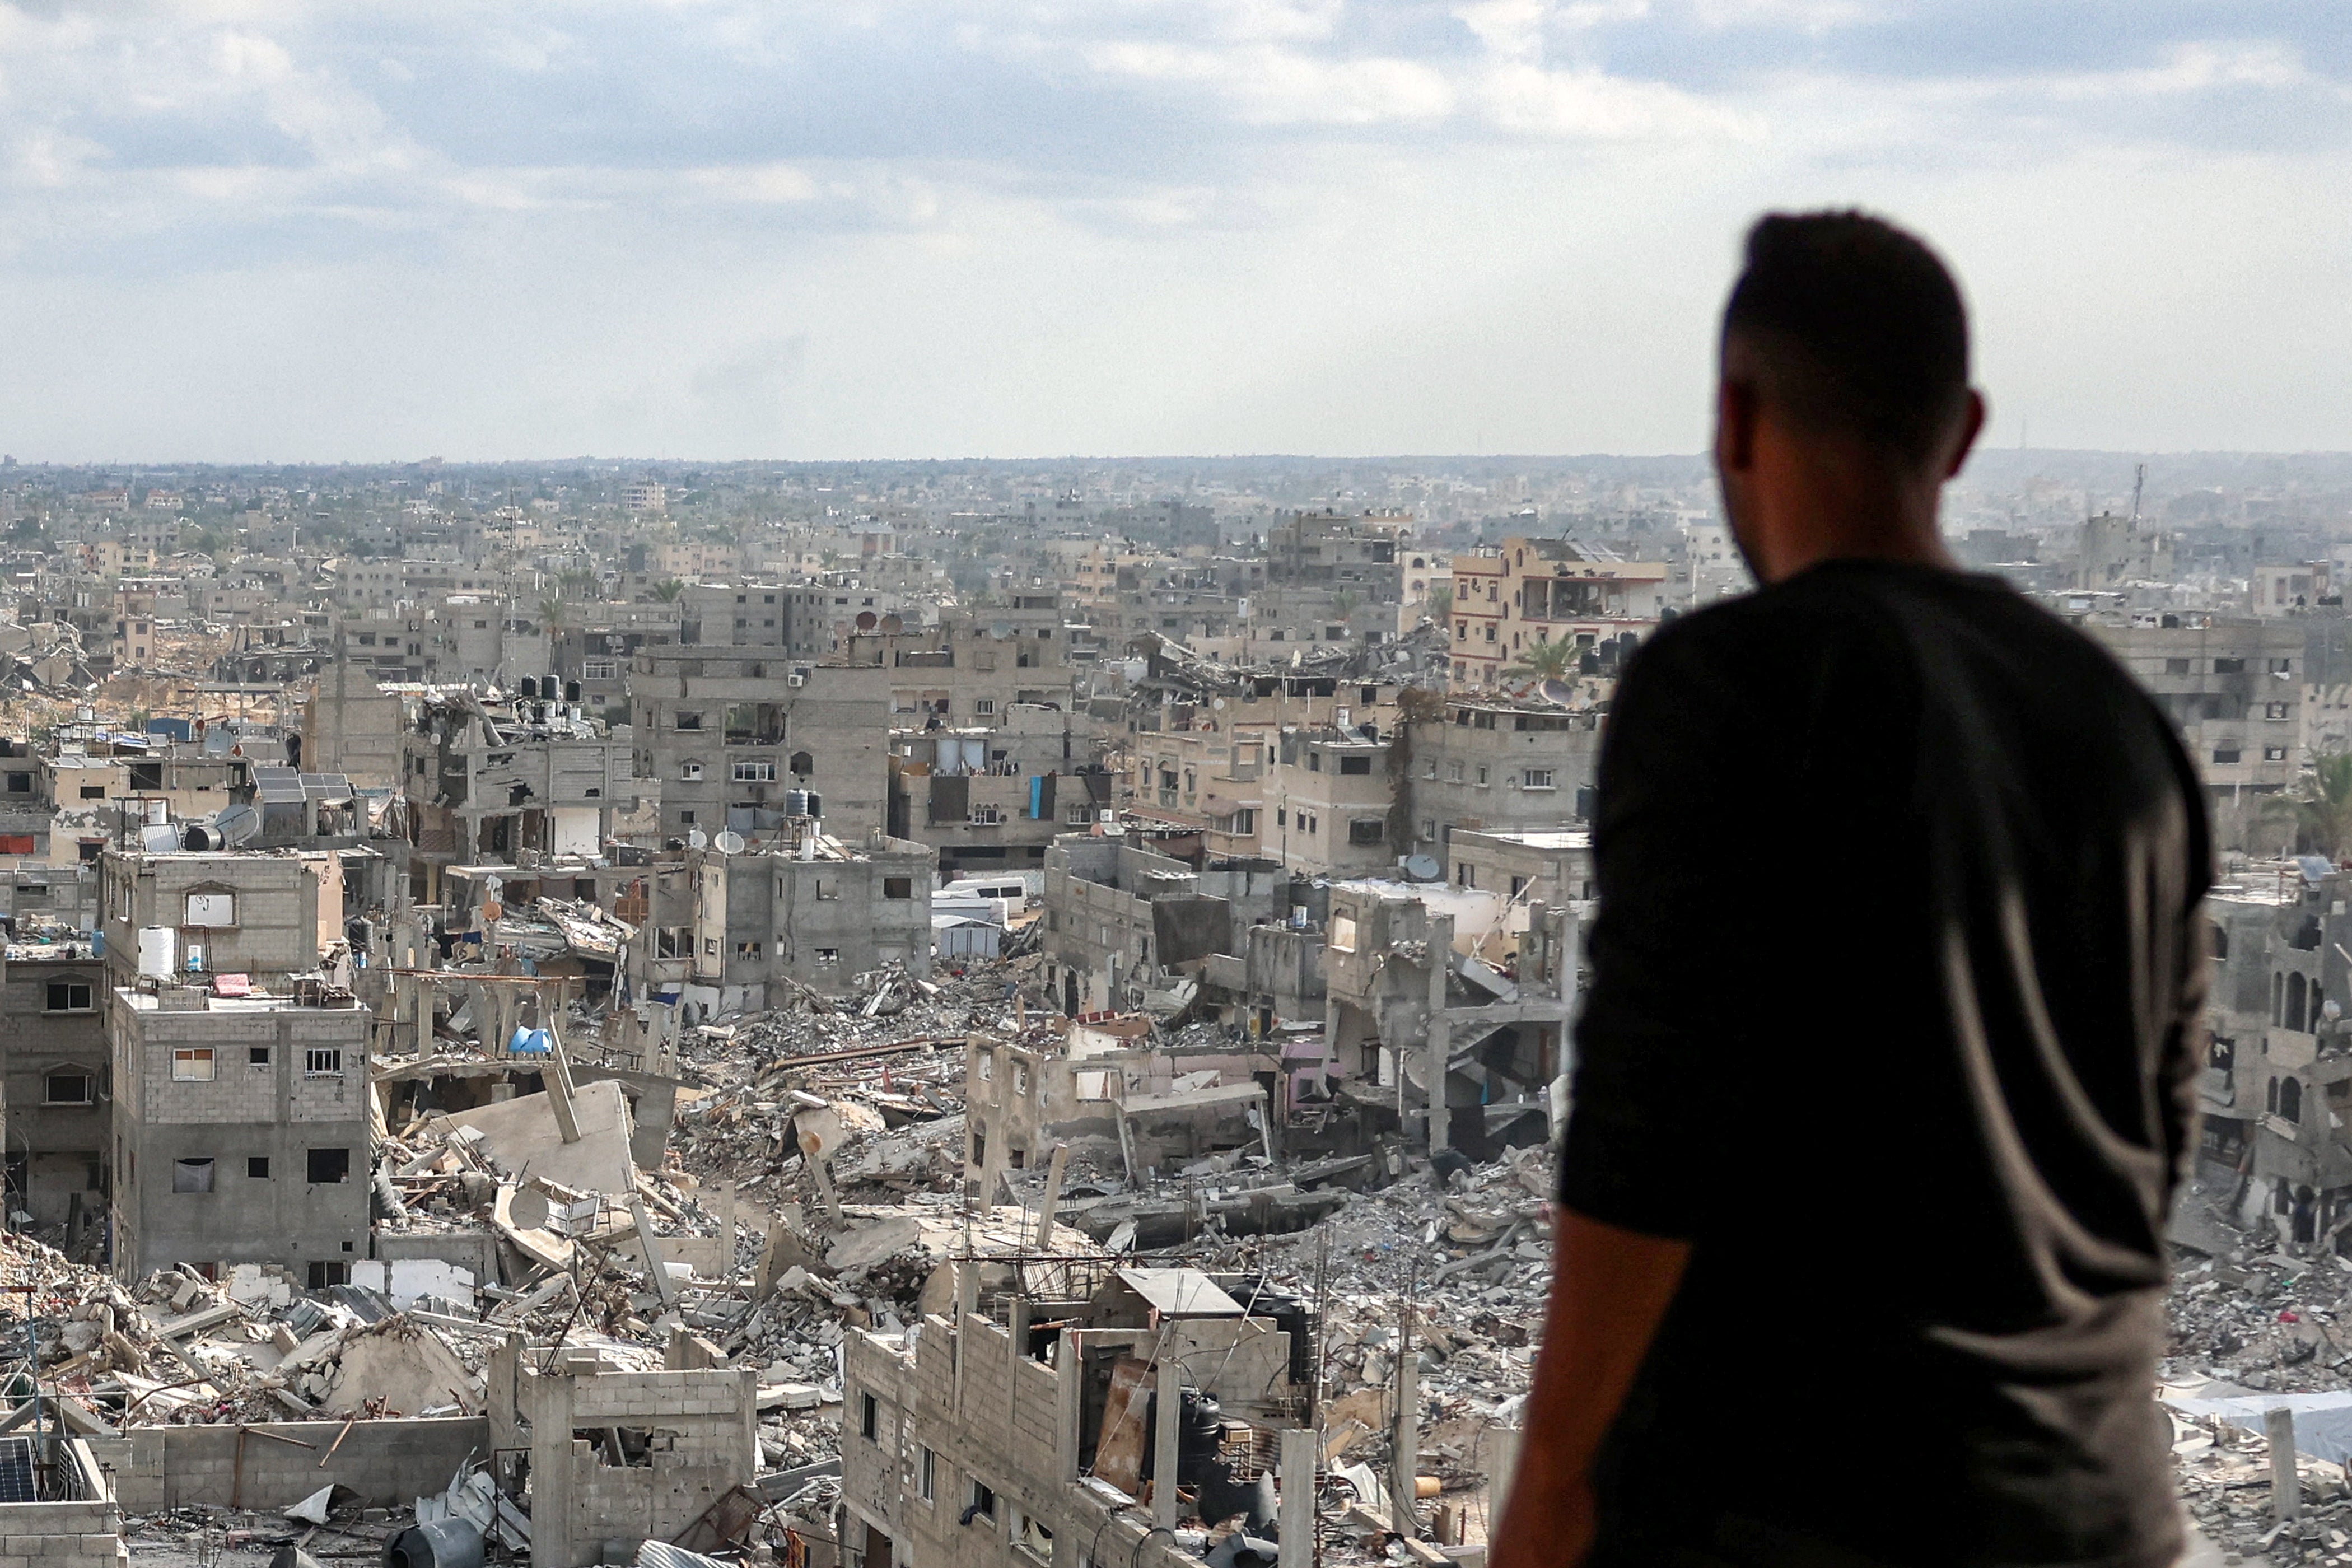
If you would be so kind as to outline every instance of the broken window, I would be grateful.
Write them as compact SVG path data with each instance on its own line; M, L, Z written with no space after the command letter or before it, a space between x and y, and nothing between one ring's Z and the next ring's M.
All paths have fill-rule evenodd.
M994 1490L975 1479L971 1485L970 1501L966 1512L966 1519L984 1518L993 1521L996 1516L997 1500Z
M311 1261L307 1267L307 1289L317 1290L350 1283L350 1267L348 1262L341 1260Z
M272 1061L271 1047L268 1046L256 1046L248 1047L248 1061L250 1066L260 1067L268 1067Z
M350 1152L348 1148L312 1148L307 1151L307 1178L310 1183L320 1184L341 1184L348 1180L350 1170Z
M1335 913L1330 917L1328 945L1332 949L1353 952L1357 944L1357 921L1352 915Z
M343 1076L342 1050L338 1047L308 1047L306 1051L305 1078L328 1078Z
M2294 1123L2300 1123L2302 1091L2299 1079L2291 1077L2280 1079L2277 1112L2284 1121Z
M172 1074L173 1081L194 1082L213 1081L215 1076L214 1050L208 1047L183 1047L173 1049Z
M736 945L736 957L740 960L758 961L763 957L763 943L756 939L739 942Z
M1368 755L1343 755L1340 759L1339 772L1344 775L1365 775L1370 773L1371 758Z
M859 1418L860 1436L868 1441L877 1441L879 1426L877 1399L870 1393L861 1393L859 1396Z
M820 947L814 950L814 961L818 966L827 966L837 965L840 961L839 949Z
M703 775L703 764L698 761L686 761L680 764L680 777L682 781L692 782L702 780Z
M174 1193L208 1194L214 1191L214 1160L207 1157L174 1160L172 1189Z
M907 877L886 877L883 880L883 895L886 899L898 900L907 900L911 898L911 879Z
M1377 845L1382 842L1385 829L1382 818L1360 818L1352 820L1349 825L1349 844L1359 846Z
M270 1159L267 1156L248 1156L247 1162L248 1179L267 1180L270 1174Z

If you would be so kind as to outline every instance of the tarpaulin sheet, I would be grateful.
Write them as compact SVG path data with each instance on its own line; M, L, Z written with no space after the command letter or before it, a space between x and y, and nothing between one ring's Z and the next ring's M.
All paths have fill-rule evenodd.
M2352 1458L2352 1390L2309 1394L2262 1394L2210 1399L2164 1399L2166 1408L2190 1416L2220 1416L2232 1426L2260 1436L2264 1430L2264 1417L2269 1411L2284 1407L2294 1413L2295 1447L2300 1453L2320 1459L2342 1463Z

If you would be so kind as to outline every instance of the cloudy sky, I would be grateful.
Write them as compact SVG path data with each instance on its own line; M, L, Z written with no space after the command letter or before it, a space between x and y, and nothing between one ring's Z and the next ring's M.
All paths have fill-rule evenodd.
M563 455L817 458L1212 453L1676 452L1703 443L1708 330L1747 219L1766 206L1862 203L1916 225L1958 265L1974 303L1997 442L2126 449L2341 449L2352 444L2352 31L2341 5L2121 0L572 0L0 1L0 447L29 460L479 458Z

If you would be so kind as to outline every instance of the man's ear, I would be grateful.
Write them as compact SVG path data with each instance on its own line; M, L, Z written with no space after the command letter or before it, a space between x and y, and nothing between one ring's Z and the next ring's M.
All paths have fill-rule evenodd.
M1971 388L1968 394L1957 441L1941 477L1947 480L1954 476L1965 462L1982 430L1988 416L1988 405L1979 391Z
M1745 473L1754 466L1759 403L1755 387L1749 383L1726 378L1718 384L1716 456L1719 469L1727 473Z

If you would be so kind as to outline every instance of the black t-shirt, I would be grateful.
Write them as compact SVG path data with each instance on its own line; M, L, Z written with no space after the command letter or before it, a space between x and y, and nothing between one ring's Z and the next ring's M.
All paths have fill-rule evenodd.
M1607 1224L1692 1242L1688 1272L1601 1458L1601 1562L1664 1563L1683 1545L1739 1562L2133 1567L2169 1563L2180 1548L2164 1422L2154 1403L2168 1200L2190 1152L2205 969L2199 904L2211 879L2201 788L2162 714L2102 649L1995 580L1925 567L1839 561L1663 628L1629 665L1608 724L1594 836L1600 900L1559 1193L1570 1208Z

